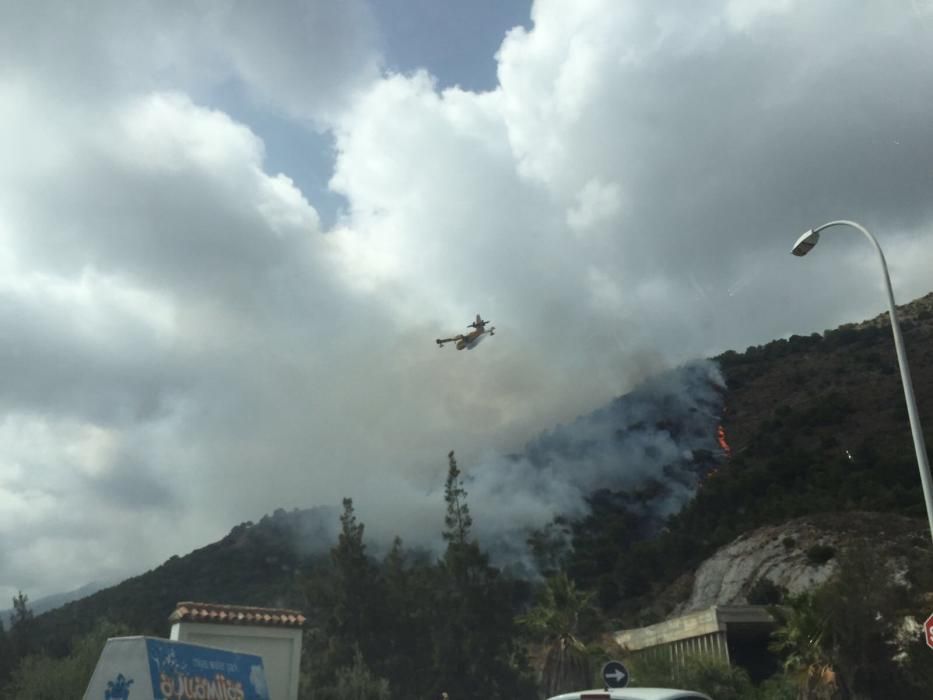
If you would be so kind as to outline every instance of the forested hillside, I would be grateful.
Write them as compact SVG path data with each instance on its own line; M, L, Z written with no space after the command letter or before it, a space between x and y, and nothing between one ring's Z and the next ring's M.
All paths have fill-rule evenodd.
M716 357L727 383L723 429L728 451L682 511L672 517L660 537L639 538L639 522L628 503L629 494L600 494L594 501L594 514L573 526L576 536L569 569L581 585L597 590L602 608L629 624L651 623L668 611L655 605L654 594L691 570L718 547L751 529L803 515L839 511L885 511L925 518L921 486L890 329L885 316L877 320L804 337L796 336ZM902 308L902 327L927 444L933 439L933 297L932 293Z
M712 387L702 401L682 404L652 384L580 421L611 427L609 442L578 441L570 426L546 432L517 457L543 468L558 459L580 465L590 460L632 459L631 436L644 446L644 460L657 459L658 436L676 442L689 434L691 449L624 488L606 488L589 495L590 514L580 519L560 518L526 537L540 576L527 578L493 565L469 515L470 467L450 459L446 492L447 520L438 524L448 547L440 554L408 549L401 543L377 556L363 545L365 516L346 501L340 520L334 507L272 514L259 522L238 524L225 538L104 591L16 625L7 638L0 638L9 675L13 659L62 657L72 652L72 642L106 620L136 633L167 634L167 616L179 599L302 608L308 615L306 680L318 687L338 688L351 675L373 681L374 694L389 697L435 697L443 690L457 689L456 697L535 697L533 661L547 666L547 645L558 638L571 645L597 641L605 630L657 622L688 597L692 572L717 548L758 527L816 513L889 512L916 518L919 532L925 529L923 501L889 326L884 318L805 337L795 336L715 358L726 384ZM928 444L933 438L933 293L904 308L903 330ZM542 612L561 603L576 606L570 618L548 617ZM673 494L694 493L679 511L667 514ZM451 659L477 659L466 678ZM653 396L650 413L630 409ZM916 584L933 585L923 574ZM621 452L606 451L616 441Z

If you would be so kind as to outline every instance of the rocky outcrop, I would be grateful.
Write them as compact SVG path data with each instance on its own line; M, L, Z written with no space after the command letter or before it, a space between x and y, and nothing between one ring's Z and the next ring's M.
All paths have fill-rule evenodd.
M680 615L718 605L739 605L765 602L760 600L749 601L748 596L753 589L762 590L761 581L766 581L794 595L809 590L827 581L836 569L836 555L848 548L859 543L882 549L901 571L905 569L910 550L915 547L929 548L929 536L925 522L887 514L867 513L845 513L796 519L778 526L761 528L744 535L719 550L696 570L689 599L677 607L673 614Z

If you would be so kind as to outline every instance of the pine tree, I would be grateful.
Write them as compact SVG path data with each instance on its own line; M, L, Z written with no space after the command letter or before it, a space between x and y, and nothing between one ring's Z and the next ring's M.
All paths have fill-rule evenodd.
M17 596L12 599L13 605L13 610L10 615L10 632L9 639L13 654L13 658L21 658L31 652L33 647L33 623L34 617L33 612L28 603L28 596L19 591Z
M411 560L403 548L401 539L396 537L390 551L383 561L382 574L383 594L382 609L380 672L389 681L395 696L402 698L425 697L429 695L431 680L430 671L433 667L432 629L437 620L436 593L435 588L437 579L433 567Z
M330 552L331 568L329 572L317 574L309 579L307 593L308 605L314 616L322 619L321 627L309 630L305 646L306 676L305 683L314 688L331 687L335 682L338 669L352 667L356 653L360 652L367 663L378 655L376 632L379 626L372 613L379 596L375 567L367 558L363 538L365 526L357 520L352 499L345 497L340 518L341 528L337 542Z
M452 450L448 455L448 472L445 488L446 509L444 539L447 543L447 550L438 570L440 579L436 588L437 608L443 613L433 626L436 680L430 696L438 697L444 691L452 698L467 697L534 697L533 685L514 662L517 657L515 644L516 630L511 603L511 589L471 535L472 521L459 468Z
M6 682L12 669L12 649L5 626L0 620L0 689L2 689Z
M10 620L11 630L20 625L28 625L30 621L34 618L33 612L28 604L28 596L21 591L19 591L17 596L12 599L13 605L13 609L10 615Z
M341 527L337 547L332 552L335 561L343 555L348 555L347 560L359 561L365 558L365 545L363 544L364 524L358 522L356 517L352 499L344 498L342 502L344 510L340 517Z
M341 530L337 545L330 551L335 573L335 584L331 623L330 628L336 648L337 659L342 667L352 664L354 649L361 649L365 657L370 650L369 645L370 630L368 617L374 578L373 568L367 559L363 542L364 524L357 522L352 500L346 497L343 501L344 510L340 518Z
M467 544L472 524L472 520L466 500L467 493L460 478L461 474L455 458L454 451L448 453L449 468L445 486L445 500L447 504L447 512L445 518L445 524L446 528L443 534L444 540L458 548Z

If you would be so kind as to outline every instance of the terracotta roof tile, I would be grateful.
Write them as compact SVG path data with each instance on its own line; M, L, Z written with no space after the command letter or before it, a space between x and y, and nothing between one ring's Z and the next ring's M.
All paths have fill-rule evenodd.
M204 622L223 624L248 624L264 626L302 627L306 619L300 611L287 609L240 606L192 602L178 602L168 620L172 623L183 621Z

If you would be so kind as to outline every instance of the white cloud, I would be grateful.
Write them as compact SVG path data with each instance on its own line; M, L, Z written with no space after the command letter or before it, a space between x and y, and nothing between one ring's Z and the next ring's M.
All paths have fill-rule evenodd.
M618 224L618 216L622 208L620 188L612 183L603 183L597 179L592 179L577 193L575 205L567 211L566 220L569 227L579 235L583 235L605 222L614 221Z
M789 13L793 10L798 9L799 5L795 0L732 0L726 4L725 15L730 25L739 30L750 30L756 22L767 20L770 16Z
M33 76L69 100L105 99L123 94L173 89L207 96L238 82L262 105L320 126L344 110L357 90L379 76L380 57L375 48L375 28L371 11L363 0L343 0L339 3L281 0L272 8L244 0L215 2L165 3L152 0L101 0L63 9L55 0L39 0L7 9L0 27L0 59L19 74Z
M115 123L108 123L96 133L103 146L108 147L112 157L121 159L128 167L155 171L182 172L188 168L197 168L216 177L241 174L240 162L252 162L258 167L264 155L262 141L245 126L236 123L226 114L197 107L187 96L175 93L157 93L123 104L115 116Z
M140 569L217 537L235 524L276 508L331 504L350 494L369 530L415 536L439 528L444 455L454 447L465 470L485 475L477 490L499 506L476 508L487 519L506 509L492 455L514 450L537 431L591 410L649 373L692 356L826 327L880 310L876 291L846 272L875 264L841 236L803 263L787 254L797 231L841 214L864 220L886 244L898 291L927 292L933 210L928 195L930 98L923 69L933 57L904 10L830 3L816 10L779 3L638 3L591 0L580 3L536 2L531 30L513 29L499 50L499 89L485 93L438 89L427 72L379 76L368 11L361 3L209 4L100 3L56 13L34 2L0 27L0 60L12 68L0 76L0 272L4 422L0 431L0 551L7 561L0 589L34 595L75 586L109 571ZM333 132L337 149L331 185L349 204L334 230L323 231L313 204L288 174L269 171L261 130L218 109L215 97L231 86L252 96L259 110ZM461 330L478 311L498 325L497 334L473 353L436 349L433 338ZM514 518L531 523L548 518L547 499L516 492ZM540 493L572 503L579 494L561 483ZM845 20L849 40L814 43Z

